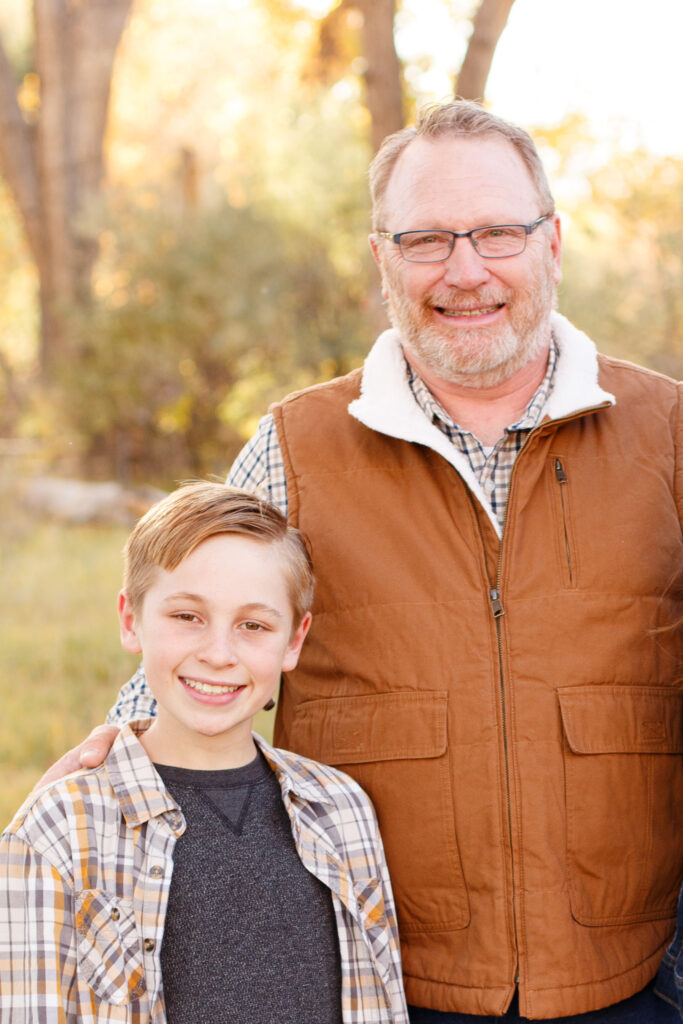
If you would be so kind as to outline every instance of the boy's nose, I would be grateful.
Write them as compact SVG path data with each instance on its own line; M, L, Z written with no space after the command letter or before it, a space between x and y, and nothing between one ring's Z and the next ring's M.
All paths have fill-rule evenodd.
M213 666L233 665L237 661L233 642L229 632L221 629L215 629L205 635L199 653L200 660Z

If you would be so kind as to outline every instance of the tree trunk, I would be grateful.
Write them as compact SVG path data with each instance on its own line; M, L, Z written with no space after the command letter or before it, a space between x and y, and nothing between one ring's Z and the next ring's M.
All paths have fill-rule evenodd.
M371 118L371 141L374 153L386 136L401 129L404 125L403 112L401 70L394 43L395 0L356 0L356 5L363 15L362 43L366 67L365 73L366 101Z
M101 185L103 174L103 148L113 63L132 0L34 0L36 70L40 78L41 104L36 128L25 124L17 103L17 84L4 51L0 44L0 167L17 204L38 271L40 286L41 332L40 362L45 380L51 380L64 348L63 305L85 300L89 294L89 278L95 247L82 231L77 219Z
M497 43L505 27L514 0L482 0L473 21L473 29L463 63L457 79L455 94L460 98L480 101L484 99L486 84Z

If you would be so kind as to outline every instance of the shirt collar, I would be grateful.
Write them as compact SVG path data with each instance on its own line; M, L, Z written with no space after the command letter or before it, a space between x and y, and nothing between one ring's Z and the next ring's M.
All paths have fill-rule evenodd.
M138 737L152 724L153 719L146 719L125 725L115 741L105 762L105 770L121 807L121 811L128 826L135 827L155 817L171 812L176 815L181 808L168 792ZM291 793L305 802L331 804L335 802L325 787L322 773L314 771L311 761L272 747L255 732L253 738L276 775L284 797Z
M153 718L124 725L115 741L105 762L104 768L121 807L121 811L128 827L135 827L151 819L170 812L178 813L180 807L168 792L138 737L152 724Z
M333 804L334 800L331 796L325 784L324 767L290 752L271 747L259 734L253 733L254 740L277 776L284 797L291 793L307 802L314 803Z
M505 431L532 429L541 421L549 398L552 392L557 364L557 348L554 340L551 336L548 360L544 377L517 422L507 427ZM409 385L416 402L424 414L441 429L463 433L467 433L448 414L410 364L406 360L406 372Z

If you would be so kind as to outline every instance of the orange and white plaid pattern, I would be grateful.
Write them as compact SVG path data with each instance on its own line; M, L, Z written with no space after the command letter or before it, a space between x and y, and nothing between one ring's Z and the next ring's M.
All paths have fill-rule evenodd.
M76 773L30 796L0 838L0 1024L78 1024L165 1022L160 956L175 843L186 827L181 809L165 788L136 735L150 725L148 721L124 727L104 765L96 770ZM407 1024L395 911L382 845L371 803L355 782L337 770L270 746L258 736L254 737L278 779L299 855L305 867L331 890L338 931L342 974L342 1013L345 1024Z

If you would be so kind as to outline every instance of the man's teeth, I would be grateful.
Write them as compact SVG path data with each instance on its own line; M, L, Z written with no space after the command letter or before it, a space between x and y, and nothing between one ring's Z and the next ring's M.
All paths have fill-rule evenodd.
M196 680L183 677L184 683L189 687L205 695L212 695L232 693L241 688L236 685L211 684Z
M498 305L468 310L464 309L452 309L442 308L441 311L445 315L457 317L470 317L482 315L495 312L500 308Z

